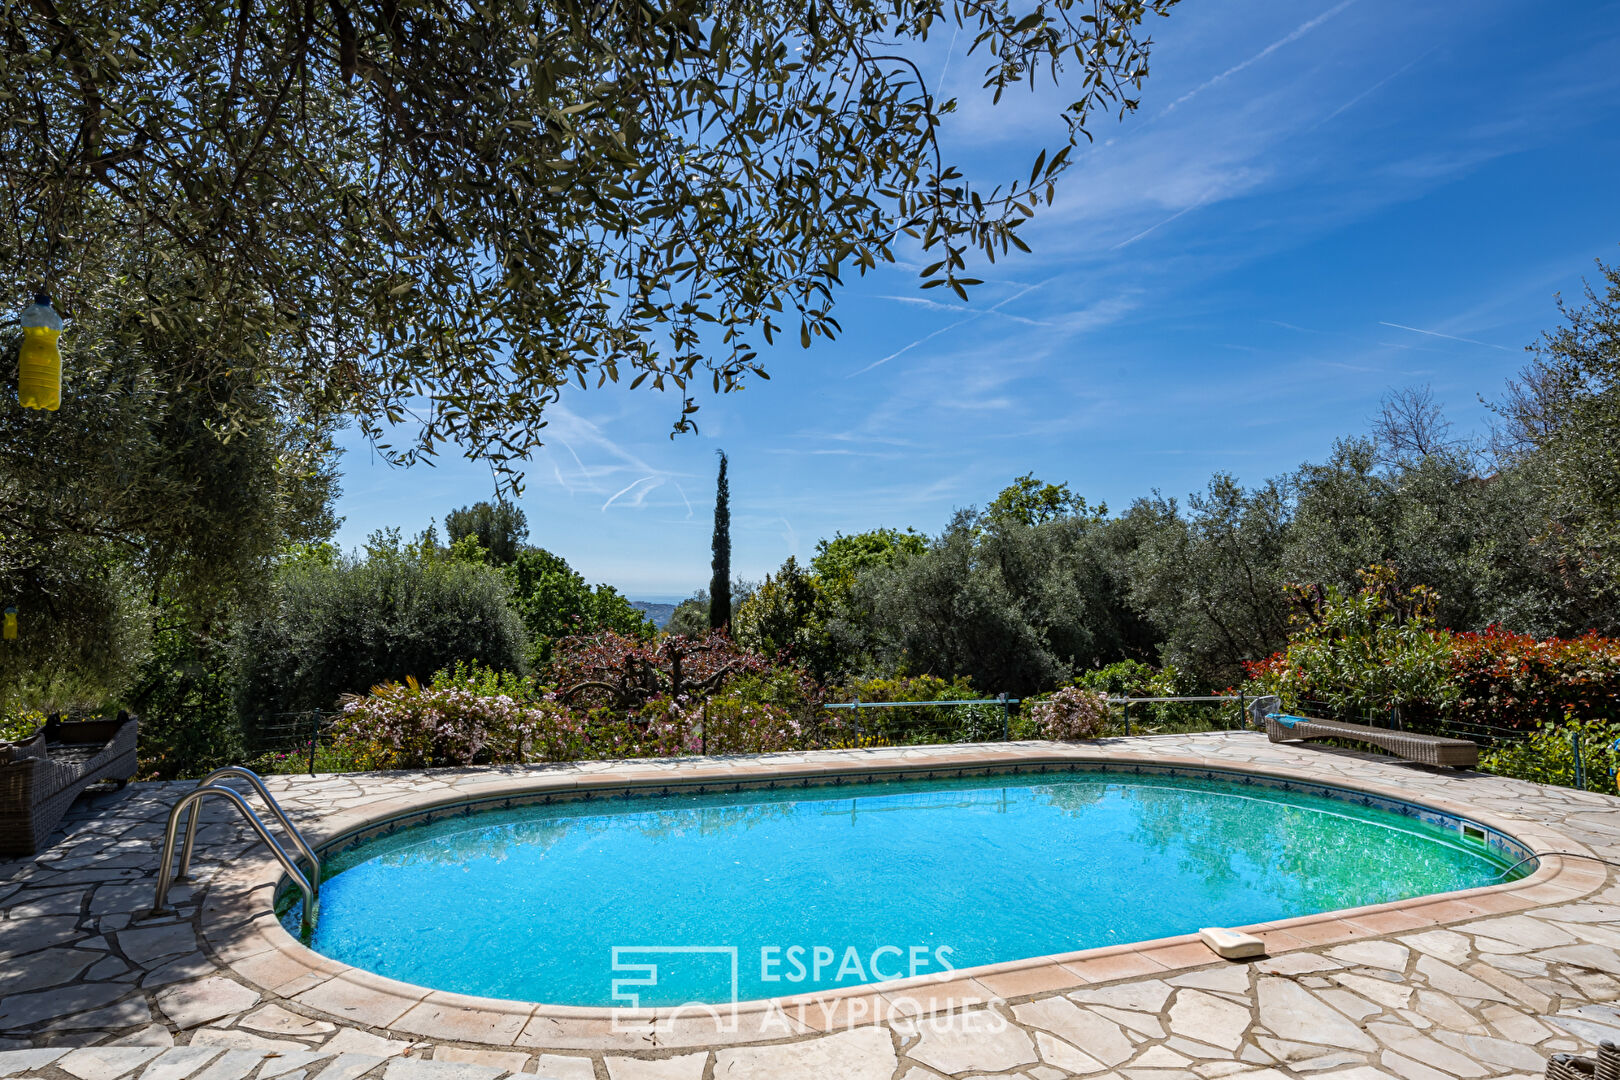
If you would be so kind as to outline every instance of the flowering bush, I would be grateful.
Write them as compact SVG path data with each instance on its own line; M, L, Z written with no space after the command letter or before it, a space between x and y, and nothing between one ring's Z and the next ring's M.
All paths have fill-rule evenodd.
M737 647L718 630L699 640L671 634L649 643L612 631L566 638L557 643L551 669L560 701L576 707L606 706L634 712L658 697L703 697L721 690L730 680L770 669L764 658Z
M488 675L460 667L440 674L427 689L410 676L404 684L390 683L374 687L369 695L345 697L333 740L362 769L456 766L478 763L510 763L533 759L566 760L579 756L586 740L584 728L567 710L551 700L524 701L510 693L488 693L485 688Z
M640 752L649 755L768 753L799 748L802 744L803 726L788 709L767 703L745 701L731 696L721 696L702 702L685 699L660 698L648 703L633 720L640 731Z
M1450 634L1451 678L1455 688L1455 714L1460 718L1497 727L1528 730L1541 721L1569 716L1579 719L1608 718L1620 721L1620 641L1591 633L1574 639L1542 639L1492 628L1482 633Z
M1077 687L1066 687L1027 707L1027 712L1043 738L1069 741L1096 738L1102 733L1108 720L1108 708L1105 694Z
M1481 633L1459 633L1434 627L1431 595L1417 589L1402 594L1393 588L1393 571L1376 567L1364 573L1365 588L1350 598L1331 591L1315 595L1286 650L1247 666L1254 694L1278 694L1287 709L1299 709L1303 702L1320 702L1341 713L1379 712L1398 705L1417 728L1447 721L1490 729L1529 732L1548 720L1620 720L1620 641L1591 634L1572 639L1539 639L1494 628ZM1297 590L1309 602L1309 590Z

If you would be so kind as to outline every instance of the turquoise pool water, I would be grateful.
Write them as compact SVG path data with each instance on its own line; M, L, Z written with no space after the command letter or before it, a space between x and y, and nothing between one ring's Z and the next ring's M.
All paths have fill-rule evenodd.
M1385 810L1229 782L1105 773L853 785L718 795L651 797L482 812L404 829L330 858L312 948L340 961L414 984L483 996L576 1005L678 1005L738 1000L791 994L1184 933L1209 925L1234 926L1493 883L1508 863L1456 834Z

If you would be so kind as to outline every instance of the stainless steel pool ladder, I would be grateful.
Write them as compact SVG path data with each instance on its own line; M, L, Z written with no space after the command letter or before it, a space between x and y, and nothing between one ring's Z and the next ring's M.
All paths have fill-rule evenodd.
M317 855L268 790L259 775L241 766L229 766L214 771L174 804L168 817L153 909L153 914L167 914L170 910L166 904L168 890L174 881L187 880L200 822L200 802L212 795L222 796L239 809L249 825L260 837L299 889L303 900L301 924L305 931L312 929L317 915L321 865ZM239 792L219 781L229 777L244 779L263 800L310 866L307 876ZM187 817L185 839L181 850L178 874L171 874L178 831L183 817Z

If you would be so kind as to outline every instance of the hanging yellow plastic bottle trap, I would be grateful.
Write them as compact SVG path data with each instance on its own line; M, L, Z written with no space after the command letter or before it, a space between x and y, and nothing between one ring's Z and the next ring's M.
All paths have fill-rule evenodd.
M63 328L63 321L52 306L50 296L42 292L35 295L34 302L22 312L23 339L19 355L19 398L23 407L53 411L59 409L62 362L57 340Z

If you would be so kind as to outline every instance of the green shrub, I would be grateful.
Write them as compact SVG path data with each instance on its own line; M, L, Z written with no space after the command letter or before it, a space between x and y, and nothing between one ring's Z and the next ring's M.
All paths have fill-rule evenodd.
M1174 665L1166 664L1160 669L1136 660L1124 660L1078 675L1073 682L1074 686L1115 698L1124 697L1140 698L1186 696L1208 693L1199 689L1192 679ZM1130 706L1131 734L1177 733L1230 729L1244 725L1236 705L1198 702L1150 702ZM1125 714L1122 708L1113 706L1107 731L1123 734Z
M556 641L567 636L593 634L606 629L646 641L657 633L653 624L610 585L590 586L564 559L540 548L522 549L504 570L511 592L511 603L521 617L529 637L529 657L537 667L549 664Z
M474 661L500 670L523 671L527 636L519 616L508 606L508 588L500 570L478 562L448 557L431 543L400 545L397 531L373 535L364 557L334 555L327 549L309 549L284 560L275 573L268 601L260 612L244 622L237 637L236 661L240 682L240 708L252 737L261 719L292 712L335 710L342 695L362 693L374 685L414 678L424 680L459 661Z
M183 632L171 631L158 635L152 657L143 666L128 697L130 707L140 718L140 775L144 779L200 778L219 766L241 762L244 750L243 732L236 706L236 691L227 652L216 644L196 641Z
M1484 771L1524 780L1568 787L1576 786L1576 742L1580 747L1584 788L1617 795L1616 771L1620 764L1620 754L1616 750L1616 742L1620 740L1620 723L1570 720L1560 723L1545 723L1522 740L1486 751L1481 757L1480 768Z
M959 706L943 705L931 707L924 705L917 707L838 710L841 720L861 737L850 742L865 745L967 741L957 738L964 721L970 724L978 722L958 715ZM829 690L827 697L831 702L935 702L969 700L979 696L966 676L948 680L932 675L902 676L861 678ZM996 723L997 738L1000 726L999 718Z

